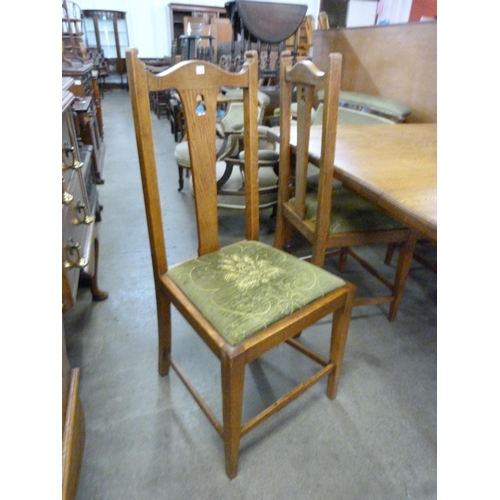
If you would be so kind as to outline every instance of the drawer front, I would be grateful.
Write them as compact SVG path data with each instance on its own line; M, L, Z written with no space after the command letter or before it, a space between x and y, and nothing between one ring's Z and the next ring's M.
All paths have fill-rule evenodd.
M90 206L90 202L86 189L86 179L91 178L89 155L85 155L85 160L82 164L76 159L78 148L69 150L63 141L62 155L63 159L62 194L62 244L63 278L64 288L69 291L73 304L76 297L81 271L93 277L95 270L95 252L94 241L96 236L95 211L95 207Z

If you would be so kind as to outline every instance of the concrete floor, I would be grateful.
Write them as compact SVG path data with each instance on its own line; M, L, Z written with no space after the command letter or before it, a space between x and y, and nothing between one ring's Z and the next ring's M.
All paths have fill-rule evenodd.
M68 355L72 365L81 367L80 395L86 418L86 442L77 500L240 499L430 500L437 497L436 353L437 279L433 273L414 261L396 323L388 323L386 305L354 309L338 395L333 402L325 398L326 381L319 383L290 405L242 439L238 477L231 482L225 474L222 441L175 374L162 378L158 376L154 288L129 95L125 90L116 89L106 92L102 103L106 142L105 184L98 187L101 205L99 281L101 288L109 292L108 301L93 303L88 288L81 288L75 307L64 315ZM170 242L172 264L196 253L192 198L188 189L177 193L177 171L173 157L174 142L167 119L153 119L161 170L161 182L166 184L165 215L170 216L165 233ZM249 366L245 389L244 419L256 414L270 400L277 397L310 372L308 363L298 362L294 351L284 346ZM220 386L217 360L200 342L181 317L174 315L174 351L178 360L216 413L220 405ZM221 211L220 222L224 242L243 237L243 215ZM357 285L359 294L379 289L355 261L350 261L344 277ZM329 326L326 319L302 336L303 341L318 349L326 348ZM262 240L273 243L273 222L266 211L262 216ZM365 249L365 254L382 262L385 248Z

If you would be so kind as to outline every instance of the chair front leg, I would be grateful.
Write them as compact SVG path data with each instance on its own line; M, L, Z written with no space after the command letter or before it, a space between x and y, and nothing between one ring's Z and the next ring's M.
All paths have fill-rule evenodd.
M340 253L338 266L339 272L344 272L347 262L347 260L349 249L348 247L343 247L340 249Z
M224 352L221 361L222 404L223 422L223 435L227 476L231 479L236 477L238 470L239 447L241 435L241 424L244 382L245 368L245 364L241 359L235 358L231 358Z

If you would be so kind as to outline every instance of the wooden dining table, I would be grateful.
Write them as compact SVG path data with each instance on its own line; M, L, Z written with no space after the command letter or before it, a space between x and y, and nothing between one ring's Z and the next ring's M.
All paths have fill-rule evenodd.
M437 124L396 124L394 125L338 125L335 158L334 176L346 186L374 203L389 214L431 241L437 243ZM312 126L309 144L310 163L318 165L321 149L321 126ZM292 126L291 137L292 151L296 143L296 129Z

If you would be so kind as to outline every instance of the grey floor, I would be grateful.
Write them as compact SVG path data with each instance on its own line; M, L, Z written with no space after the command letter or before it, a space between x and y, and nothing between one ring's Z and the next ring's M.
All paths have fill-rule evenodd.
M231 482L225 474L222 441L175 374L162 378L157 374L157 348L153 280L129 95L125 90L116 89L106 92L102 101L106 149L104 185L99 186L100 201L104 208L99 226L100 242L99 285L110 294L106 302L92 302L88 288L81 287L75 307L63 316L70 363L81 368L80 393L86 419L86 442L77 500L240 499L430 500L437 497L436 353L437 275L414 261L396 323L388 323L386 305L354 309L338 394L333 402L325 397L325 380L242 439L238 476ZM166 237L170 241L172 264L196 253L193 206L189 188L177 193L177 171L173 158L174 142L167 119L153 119L165 190ZM307 375L312 368L285 345L249 366L245 389L244 418L248 418ZM181 317L174 315L174 353L203 396L220 415L220 385L216 358L204 348ZM220 211L220 222L224 242L243 237L243 214ZM351 260L344 277L358 285L358 294L377 292L378 286ZM326 348L329 325L326 320L304 333L301 340L320 350ZM262 240L272 243L274 221L263 211L261 228ZM384 248L363 249L390 274L395 269L382 265ZM327 265L335 272L334 261Z

